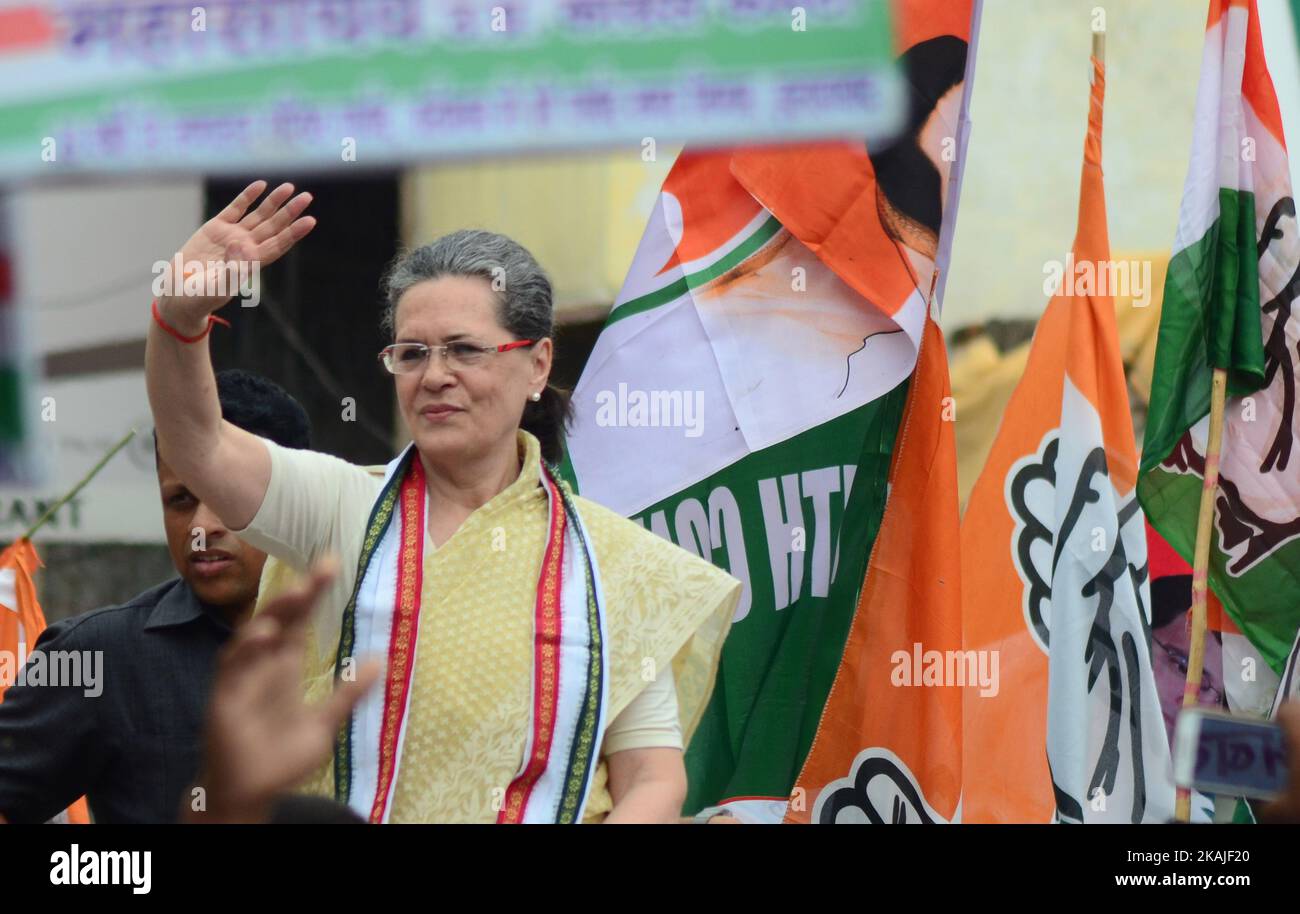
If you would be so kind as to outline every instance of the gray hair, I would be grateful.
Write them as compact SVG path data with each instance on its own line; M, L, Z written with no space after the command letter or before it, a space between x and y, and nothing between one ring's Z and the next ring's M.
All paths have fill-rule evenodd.
M553 292L549 278L526 247L503 235L483 230L460 230L403 254L394 261L383 282L386 303L381 325L390 340L394 338L397 305L402 296L417 283L446 276L477 277L486 280L497 294L497 319L508 332L521 339L540 340L554 336ZM528 402L523 409L520 426L538 438L543 458L557 465L563 456L565 430L573 415L567 392L548 384L539 402Z
M509 237L488 231L467 229L454 232L399 256L390 268L384 280L386 303L381 326L391 340L394 336L397 303L406 292L418 283L447 276L480 277L487 281L497 293L499 322L511 333L522 339L539 339L554 336L553 288L546 274L529 251Z

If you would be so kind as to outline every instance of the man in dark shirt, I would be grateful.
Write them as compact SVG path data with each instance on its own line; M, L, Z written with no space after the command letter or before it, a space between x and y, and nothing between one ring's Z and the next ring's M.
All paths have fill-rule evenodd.
M189 800L199 766L200 744L216 656L235 626L253 612L265 554L240 541L192 494L160 457L157 469L168 548L180 577L153 587L124 604L96 610L50 625L39 639L24 670L30 671L39 651L53 660L57 652L102 652L101 662L82 669L98 669L98 683L13 684L0 704L0 821L33 822L47 821L84 794L96 822L176 822L183 798ZM276 384L239 370L216 375L223 419L292 449L309 447L309 424L303 408Z

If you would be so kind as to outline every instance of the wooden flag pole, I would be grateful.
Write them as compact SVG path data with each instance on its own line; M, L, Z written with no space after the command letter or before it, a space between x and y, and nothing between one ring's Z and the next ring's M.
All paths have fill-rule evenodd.
M1226 369L1215 368L1213 372L1209 421L1209 435L1206 449L1202 491L1197 522L1193 567L1191 616L1187 675L1182 704L1183 709L1197 707L1203 672L1205 642L1207 625L1208 565L1214 508L1217 491L1226 391ZM1174 818L1182 823L1190 821L1190 788L1178 787Z
M133 438L136 433L135 429L131 429L123 438L116 443L76 485L53 505L48 508L22 536L21 539L30 539L38 529L42 526L65 504L69 501L94 478L113 456L119 451Z

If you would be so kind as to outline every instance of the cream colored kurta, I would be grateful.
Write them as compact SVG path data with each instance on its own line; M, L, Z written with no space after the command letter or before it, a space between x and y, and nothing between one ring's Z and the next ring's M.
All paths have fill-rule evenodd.
M528 723L533 649L533 610L546 532L547 502L539 485L540 455L536 438L520 431L522 470L517 480L472 514L440 549L426 538L421 610L406 736L389 819L394 822L490 822L522 760ZM722 571L593 502L574 499L590 536L603 586L610 655L609 724L584 820L597 822L612 806L604 757L623 749L683 745L698 721L712 686L718 655L740 592L740 583ZM328 594L318 622L318 647L310 651L307 695L317 701L332 687L334 652L342 610L353 585L366 519L382 484L382 468L360 468L324 454L286 449L269 442L273 476L261 509L240 537L269 553L259 605L286 583L286 578L327 552L337 552L345 571ZM332 795L332 767L326 764L309 785L312 792Z

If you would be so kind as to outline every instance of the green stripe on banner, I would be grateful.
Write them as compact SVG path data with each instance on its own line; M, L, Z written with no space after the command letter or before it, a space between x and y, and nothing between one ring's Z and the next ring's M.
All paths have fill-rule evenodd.
M892 65L895 30L888 0L842 0L810 16L816 39L792 38L790 13L780 4L738 11L733 4L695 3L686 28L645 27L631 8L596 22L559 3L515 4L519 11L480 19L445 3L410 3L406 14L372 16L347 33L266 2L264 21L225 17L196 30L187 6L127 22L103 20L124 4L80 4L89 14L16 63L0 58L0 72L7 81L0 103L0 166L10 177L49 169L36 154L46 137L56 139L58 164L66 168L147 169L180 154L235 170L256 161L339 163L331 122L357 122L373 113L401 129L366 133L370 161L435 157L487 149L524 153L557 146L624 145L648 133L716 144L813 136L821 132L890 132L904 102L902 81ZM243 142L211 150L200 132L245 132ZM746 115L717 93L734 87L754 99ZM672 104L642 111L641 92L668 92ZM326 127L313 139L292 128L304 118ZM105 69L103 54L121 55L125 65ZM832 100L783 102L788 87L803 97Z
M769 219L730 253L704 269L681 278L665 287L627 302L611 311L605 323L606 328L622 319L650 310L682 297L691 289L697 288L732 269L774 236L782 228L780 223L774 216Z

